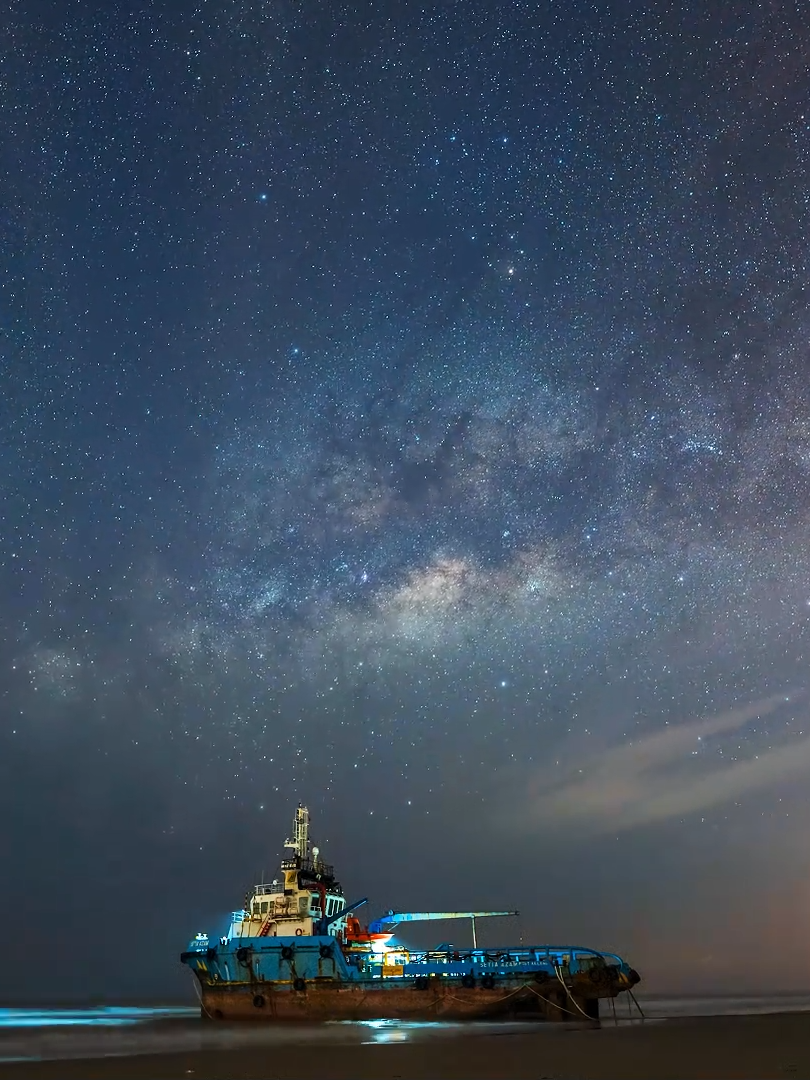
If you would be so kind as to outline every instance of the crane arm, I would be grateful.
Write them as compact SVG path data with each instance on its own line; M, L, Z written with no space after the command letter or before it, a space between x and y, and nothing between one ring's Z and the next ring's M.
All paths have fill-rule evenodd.
M382 933L384 926L403 922L448 920L466 918L473 919L485 917L495 917L516 916L518 911L467 911L445 912L396 912L390 911L374 921L368 927L370 933Z

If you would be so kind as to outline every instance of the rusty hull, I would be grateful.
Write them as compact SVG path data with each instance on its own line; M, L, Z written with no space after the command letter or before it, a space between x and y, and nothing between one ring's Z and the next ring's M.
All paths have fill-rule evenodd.
M516 1017L550 1021L599 1021L598 995L589 989L588 996L573 991L570 996L560 986L548 987L521 983L516 986L504 985L490 989L480 987L468 988L436 981L436 985L425 989L403 986L372 990L361 985L327 986L309 982L304 990L297 991L286 986L277 989L269 983L207 985L202 987L201 1004L203 1018L221 1021L283 1022L294 1021L356 1021L386 1019L410 1021L469 1020Z

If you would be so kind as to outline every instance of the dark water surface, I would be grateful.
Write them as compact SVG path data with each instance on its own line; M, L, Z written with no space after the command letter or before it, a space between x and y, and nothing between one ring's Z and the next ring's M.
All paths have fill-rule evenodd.
M198 1007L100 1007L96 1008L0 1008L0 1062L61 1060L288 1045L394 1043L456 1037L461 1033L508 1032L557 1027L526 1022L420 1023L391 1021L347 1022L312 1025L240 1025L214 1024L200 1020ZM747 1015L788 1012L810 1012L810 994L771 996L641 998L640 1004L648 1020L693 1016ZM616 1018L620 1024L640 1023L637 1013L630 1014L624 1001L617 1003ZM603 1004L603 1024L614 1024L613 1013Z

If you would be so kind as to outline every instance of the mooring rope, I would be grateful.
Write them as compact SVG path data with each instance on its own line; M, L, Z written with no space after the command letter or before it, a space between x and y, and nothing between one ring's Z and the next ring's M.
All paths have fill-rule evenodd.
M194 988L201 1007L208 1019L213 1020L214 1018L203 1001L202 995L196 977L192 976Z

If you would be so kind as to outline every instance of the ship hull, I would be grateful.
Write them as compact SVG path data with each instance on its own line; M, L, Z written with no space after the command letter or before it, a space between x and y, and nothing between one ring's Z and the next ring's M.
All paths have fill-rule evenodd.
M514 987L507 985L490 989L439 985L425 989L407 986L310 986L302 993L258 983L253 985L207 986L201 988L201 1013L203 1018L216 1021L282 1022L355 1021L385 1019L409 1021L463 1020L515 1018L556 1021L599 1021L599 997L564 992L561 987L548 990L521 983Z

